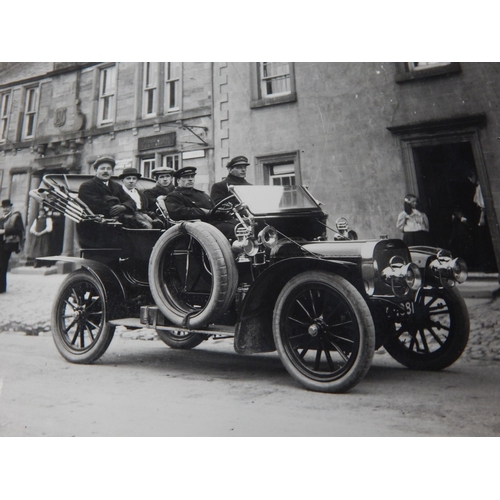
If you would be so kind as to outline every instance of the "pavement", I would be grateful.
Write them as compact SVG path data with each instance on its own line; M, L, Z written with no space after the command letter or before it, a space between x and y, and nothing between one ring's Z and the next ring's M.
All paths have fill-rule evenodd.
M58 273L56 267L46 268L18 267L8 273L8 292L0 295L0 333L9 332L14 334L40 336L51 335L50 319L53 300L65 275ZM500 362L500 300L498 275L474 276L464 284L458 285L458 289L465 299L469 312L471 327L469 343L461 359L491 362ZM115 334L125 338L158 341L157 333L152 329L129 330L124 327L117 327ZM376 353L388 355L381 349Z

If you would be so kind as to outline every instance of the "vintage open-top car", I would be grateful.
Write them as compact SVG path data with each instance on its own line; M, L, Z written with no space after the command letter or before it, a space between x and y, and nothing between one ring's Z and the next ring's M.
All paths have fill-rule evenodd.
M469 320L466 305L454 285L467 279L467 267L461 258L454 258L445 250L428 247L408 247L399 239L356 240L345 219L339 217L335 228L327 226L327 214L304 186L231 186L231 196L217 204L211 215L214 220L230 219L235 221L235 235L231 242L213 225L199 221L172 221L163 203L158 203L157 217L164 223L161 229L139 229L126 227L124 223L95 214L78 198L78 186L90 175L45 175L39 189L29 193L41 203L62 212L76 223L81 249L81 257L56 256L43 258L73 262L75 267L62 284L53 305L52 328L55 345L63 357L72 363L91 363L103 355L111 342L116 326L154 328L162 341L174 349L190 349L211 338L233 336L236 353L277 352L287 371L307 389L328 392L345 392L361 381L371 366L374 351L383 346L394 359L411 369L440 370L454 363L465 349L469 334ZM137 188L153 187L153 180L141 178ZM327 229L335 235L327 241Z

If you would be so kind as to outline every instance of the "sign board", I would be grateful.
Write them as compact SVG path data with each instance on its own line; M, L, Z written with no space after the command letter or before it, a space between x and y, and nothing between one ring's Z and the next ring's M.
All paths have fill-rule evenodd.
M201 158L205 157L205 150L200 150L196 151L192 151L184 152L182 154L182 158L184 159L188 159Z
M146 137L142 137L138 139L138 150L141 151L159 148L166 147L171 147L175 146L176 142L176 132L171 132L169 133Z

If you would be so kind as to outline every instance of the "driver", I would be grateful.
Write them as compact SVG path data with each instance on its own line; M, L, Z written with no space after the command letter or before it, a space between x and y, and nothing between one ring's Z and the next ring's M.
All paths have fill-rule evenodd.
M211 198L203 191L194 188L195 177L197 170L195 167L184 167L173 173L176 183L176 187L167 197L165 201L169 215L174 221L187 220L194 220L198 219L211 224L216 227L231 241L235 239L235 234L234 229L237 223L237 220L215 220L212 214L212 210L215 205Z
M228 170L228 176L221 181L213 184L210 195L214 203L217 203L231 195L228 188L229 185L251 185L245 178L246 176L247 168L250 164L245 156L237 156L230 160L230 161L226 166Z

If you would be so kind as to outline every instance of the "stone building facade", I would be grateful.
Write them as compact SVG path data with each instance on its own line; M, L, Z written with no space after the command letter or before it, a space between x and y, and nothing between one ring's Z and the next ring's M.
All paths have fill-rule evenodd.
M225 165L232 156L246 155L252 164L247 177L252 183L305 184L329 213L331 226L337 217L345 216L361 238L401 236L394 224L409 191L420 197L421 207L429 216L434 243L447 247L453 241L454 215L459 209L467 213L473 240L470 251L474 271L496 271L500 255L500 175L497 163L500 151L500 133L498 121L500 64L494 63L160 63L4 63L0 64L0 197L10 197L29 224L37 210L28 197L28 190L38 186L43 173L58 172L88 173L96 156L111 155L117 160L117 171L131 165L147 176L154 166L167 165L177 168L188 165L198 167L197 185L205 190L226 175ZM72 223L66 220L60 243L64 253L76 253ZM474 200L479 185L484 202L485 225L479 226L479 212Z

